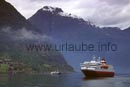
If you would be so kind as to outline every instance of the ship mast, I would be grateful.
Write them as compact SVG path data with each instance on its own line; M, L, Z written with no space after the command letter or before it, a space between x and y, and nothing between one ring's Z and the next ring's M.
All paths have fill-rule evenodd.
M93 55L93 61L96 61L96 57L97 56Z

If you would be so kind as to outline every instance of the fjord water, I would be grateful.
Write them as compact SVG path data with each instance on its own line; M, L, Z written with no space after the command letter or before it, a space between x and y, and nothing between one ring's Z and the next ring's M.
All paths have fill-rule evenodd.
M130 87L130 75L116 75L115 77L111 78L84 78L83 74L81 73L71 73L69 74L64 74L57 76L59 75L49 75L35 74L31 75L23 74L10 74L12 75L6 74L0 74L0 87Z

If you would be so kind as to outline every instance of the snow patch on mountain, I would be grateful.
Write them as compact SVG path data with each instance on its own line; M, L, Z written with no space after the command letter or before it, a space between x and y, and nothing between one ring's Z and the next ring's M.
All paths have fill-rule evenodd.
M64 11L61 9L62 8L48 6L45 6L41 9L44 11L48 11L56 14Z
M57 9L50 7L46 6L41 9L44 11L48 11L52 12L56 10Z
M75 15L69 14L70 13L65 13L61 8L48 6L44 6L42 9L43 11L47 11L52 13L55 14L66 17L70 17L79 19L83 19L82 18Z
M67 17L78 18L76 19L81 19L81 17L78 17L78 16L67 13L63 12L60 12L59 15Z

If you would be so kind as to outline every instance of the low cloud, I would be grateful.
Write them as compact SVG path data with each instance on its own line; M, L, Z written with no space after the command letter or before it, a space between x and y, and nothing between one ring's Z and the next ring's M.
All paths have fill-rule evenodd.
M24 28L13 31L10 27L5 28L1 29L1 31L0 32L5 34L5 35L10 37L11 39L16 40L33 40L36 41L34 40L39 41L51 41L52 39L52 38L46 35L42 35L32 31L30 31Z

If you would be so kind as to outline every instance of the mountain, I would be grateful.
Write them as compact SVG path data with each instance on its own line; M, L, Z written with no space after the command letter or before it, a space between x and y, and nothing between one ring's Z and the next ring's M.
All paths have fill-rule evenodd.
M30 52L29 49L28 45L36 44L40 42L44 45L46 43L51 43L52 45L52 41L50 41L48 36L44 35L40 35L37 31L37 28L35 27L18 12L12 5L4 0L0 0L0 61L11 59L14 64L18 63L17 65L21 64L24 65L24 70L30 71L31 70L36 71L40 71L42 72L56 70L57 68L62 71L64 72L73 71L73 68L70 66L68 64L64 58L64 57L60 52L52 51L54 52L37 51L37 48L33 48L34 50Z
M86 21L83 19L79 17L75 16L71 15L73 14L68 14L64 12L63 11L61 8L56 8L58 7L54 8L49 6L44 6L44 7L37 11L33 16L28 19L28 21L30 21L32 25L34 25L40 30L37 30L41 33L44 33L51 36L58 38L61 37L67 39L69 39L71 36L74 40L74 38L78 38L79 34L80 36L79 40L80 39L81 39L85 36L89 37L93 37L93 34L97 34L99 35L95 37L103 38L104 36L109 38L113 37L111 38L117 38L126 36L127 35L118 28L116 27L108 27L100 28L95 25L91 24L91 22L87 21ZM87 34L85 33L88 32ZM83 36L82 38L80 37Z
M70 14L68 14L64 13L62 9L58 8L55 8L46 6L44 7L36 12L37 13L32 16L32 17L28 19L32 24L33 25L34 25L38 28L40 33L44 33L48 35L50 35L57 38L60 36L61 37L66 37L67 40L71 35L73 38L74 36L72 35L75 30L75 34L77 34L77 35L81 32L82 34L82 30L85 30L87 32L86 28L89 28L93 30L92 28L93 28L92 24L91 26L90 23L85 21L81 18L74 17ZM69 37L65 35L68 34L70 35ZM73 32L70 32L71 31Z
M81 18L76 16L71 15L73 14L68 14L66 13L60 8L48 6L44 6L44 7L40 9L31 17L27 20L31 22L30 23L38 28L38 32L42 34L45 34L53 38L53 39L57 46L67 44L71 45L70 49L71 48L73 49L69 50L69 53L66 49L63 51L64 55L70 64L78 70L79 70L79 63L80 63L85 60L90 59L91 56L95 54L95 55L103 57L106 57L116 68L118 72L123 72L125 70L126 72L130 72L130 70L128 70L130 63L130 62L125 60L129 60L130 55L129 52L130 47L129 45L130 43L129 34L128 34L119 28L115 27L105 27L101 28L93 24L92 23ZM87 44L86 45L88 46L88 44L91 44L95 46L96 47L94 50L80 51L75 51L74 52L72 44L75 47L81 47L79 46L82 42ZM102 51L97 49L100 46L104 46L105 44L106 48L105 46ZM112 50L112 48L114 48L117 50Z
M7 27L8 26L14 30L14 29L18 29L25 28L35 31L36 31L36 27L35 27L28 22L25 18L25 17L20 14L12 5L4 0L0 0L0 27L1 29Z

